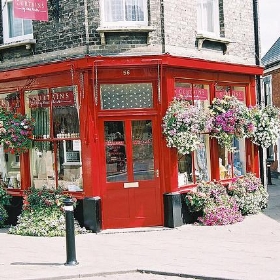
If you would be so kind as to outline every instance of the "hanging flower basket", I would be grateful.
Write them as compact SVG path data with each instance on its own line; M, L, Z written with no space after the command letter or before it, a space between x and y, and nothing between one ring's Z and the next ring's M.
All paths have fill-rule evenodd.
M34 126L34 122L30 119L23 115L19 113L14 113L1 108L0 111L0 144L3 145L5 152L15 153L20 154L26 152L31 148L32 144L32 134Z
M209 127L211 123L210 116L205 111L201 109L196 106L192 105L187 101L178 99L175 98L170 104L164 117L163 118L163 132L166 138L167 146L177 148L179 153L183 154L187 154L197 149L200 144L200 135L201 133L209 131Z
M253 123L254 121L255 130L251 137L252 142L257 145L264 147L262 148L267 148L272 145L275 144L279 136L280 130L280 113L279 109L273 106L267 106L263 108L256 106L251 108L251 116Z
M255 129L254 123L251 119L249 110L244 103L240 101L236 98L232 96L225 95L222 99L213 98L213 102L210 106L210 111L213 117L213 125L210 136L217 139L219 144L229 150L233 150L232 144L234 138L239 138L251 137Z

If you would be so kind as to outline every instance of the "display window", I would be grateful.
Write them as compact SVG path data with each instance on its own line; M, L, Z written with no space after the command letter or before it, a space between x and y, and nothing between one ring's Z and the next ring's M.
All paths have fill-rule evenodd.
M179 188L183 186L197 183L203 181L209 181L211 178L210 149L209 144L209 135L205 134L201 134L201 142L199 148L195 151L189 154L183 155L178 152L178 182ZM188 83L179 81L175 83L175 97L181 99L189 101L189 103L194 105L201 109L207 110L209 106L210 102L210 89L208 84L198 83Z
M80 132L79 105L77 99L77 86L66 86L66 87L39 89L27 91L24 92L25 100L25 113L35 120L34 137L33 146L30 154L31 178L32 185L38 188L46 187L51 188L55 188L60 187L69 191L82 191L82 173L81 150Z

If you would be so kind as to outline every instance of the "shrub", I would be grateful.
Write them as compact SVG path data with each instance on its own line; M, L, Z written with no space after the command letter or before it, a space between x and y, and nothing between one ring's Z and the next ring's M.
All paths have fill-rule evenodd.
M65 215L63 205L63 200L70 196L63 194L62 189L57 189L49 190L44 187L43 189L39 190L32 187L25 193L22 212L18 217L17 225L13 226L9 229L9 233L14 234L20 235L35 236L46 236L50 237L57 236L65 236ZM84 233L88 232L83 228L82 229L76 220L74 221L75 227L75 234Z
M2 183L0 183L0 227L1 229L4 225L6 220L7 220L8 216L8 214L5 208L5 206L10 204L10 201L11 197L12 196L8 195L5 185Z
M195 212L202 211L202 217L199 217L198 220L201 224L206 225L221 225L232 224L243 220L241 213L235 200L229 196L225 187L217 182L211 182L207 183L203 182L198 184L196 188L189 192L186 196L186 202L190 211L191 212Z

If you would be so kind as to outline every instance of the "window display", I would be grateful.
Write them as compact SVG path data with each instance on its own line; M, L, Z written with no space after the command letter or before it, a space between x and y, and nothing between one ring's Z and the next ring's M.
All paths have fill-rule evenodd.
M31 176L34 187L40 188L44 186L52 188L60 186L64 189L71 191L82 191L82 174L81 151L81 144L79 138L79 108L76 100L77 90L76 86L63 87L50 89L40 89L25 92L25 107L26 113L30 115L35 121L34 140L33 147L31 153Z

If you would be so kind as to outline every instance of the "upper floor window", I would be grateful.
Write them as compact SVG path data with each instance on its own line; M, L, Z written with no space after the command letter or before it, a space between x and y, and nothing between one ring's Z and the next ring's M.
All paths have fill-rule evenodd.
M147 0L101 0L102 20L102 26L139 26L148 25L147 12Z
M197 23L198 33L200 33L212 35L219 37L220 35L220 31L219 10L219 1L217 0L198 0L197 3Z
M3 25L3 31L4 43L10 43L12 42L19 41L27 39L33 39L33 33L32 20L25 19L15 18L13 14L13 2L12 0L8 0L6 1L2 1Z

